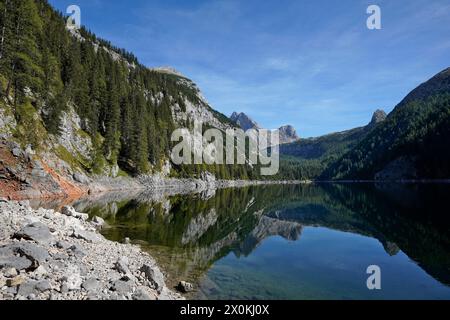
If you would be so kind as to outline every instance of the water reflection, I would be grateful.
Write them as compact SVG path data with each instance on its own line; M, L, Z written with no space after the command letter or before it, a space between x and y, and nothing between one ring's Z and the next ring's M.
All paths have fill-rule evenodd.
M324 292L339 290L323 282L330 272L340 279L347 278L349 298L367 298L363 293L364 288L352 288L351 273L343 274L334 271L337 265L348 269L376 257L385 262L389 274L410 272L402 270L411 259L424 275L411 271L415 278L407 280L418 285L410 288L393 288L379 298L427 298L407 291L419 291L424 284L435 298L450 298L450 231L450 219L446 213L445 199L450 193L450 185L362 185L321 184L323 185L264 186L235 189L218 190L214 193L193 195L145 194L132 195L112 194L95 199L82 200L74 204L77 210L103 217L112 227L104 231L106 237L119 241L127 237L140 244L153 254L167 274L169 284L174 285L181 280L186 280L200 285L201 291L195 293L195 298L300 298L304 297L321 298L335 298ZM269 283L274 274L285 273L285 279L279 279L280 283L287 279L309 291L309 295L298 295L294 288L288 292L269 292L258 296L251 293L261 291L263 287L247 288L242 295L231 296L223 287L245 286L247 282L241 279L247 271L249 279L255 276L254 283L264 282ZM309 269L317 268L317 281L313 283L305 280ZM333 246L334 251L328 253L327 259L335 258L326 269L321 255ZM309 243L307 248L290 251L289 243L303 244ZM385 250L382 257L374 246L379 242ZM287 267L292 261L304 264L292 270ZM364 252L357 252L359 240L364 248L374 248ZM387 258L397 255L402 263ZM303 250L305 256L299 256L298 250ZM320 240L327 239L332 242L326 243ZM276 261L284 261L278 267ZM275 266L269 270L267 264ZM322 286L323 292L317 291ZM430 279L424 278L428 274Z

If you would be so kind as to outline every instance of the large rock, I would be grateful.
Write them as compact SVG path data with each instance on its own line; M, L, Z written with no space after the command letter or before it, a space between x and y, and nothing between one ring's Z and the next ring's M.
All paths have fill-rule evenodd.
M14 268L17 270L22 270L31 268L36 269L48 259L49 255L47 250L35 244L31 243L24 242L22 243L14 243L0 248L0 268Z
M133 283L130 281L129 281L118 280L114 282L112 287L111 289L120 295L126 296L130 293L132 293L133 287Z
M17 270L22 270L30 268L32 265L32 261L31 261L25 257L20 256L20 257L15 256L14 252L13 252L9 250L3 250L3 248L0 248L0 269L7 268L13 268Z
M65 273L63 280L69 291L71 291L80 290L83 282L80 272L80 268L78 266L74 265L69 265Z
M92 219L92 223L98 228L102 228L104 227L106 223L104 219L100 217L96 216Z
M81 239L86 241L90 243L97 243L101 241L101 239L99 235L93 232L78 229L74 229L73 232L72 236L78 239Z
M127 257L120 257L116 263L114 264L116 270L120 273L126 275L131 274L130 270L128 266L129 265L129 261Z
M78 173L74 173L73 175L73 179L77 182L82 183L80 184L84 184L86 185L90 183L89 178L82 174Z
M178 284L177 288L180 292L184 293L188 293L193 291L194 289L193 285L191 283L183 281L182 281Z
M157 291L159 294L165 286L164 276L161 272L158 267L145 264L141 267L140 271L144 273L146 277L154 287Z
M73 207L69 206L64 206L62 209L61 213L67 216L72 217L86 221L89 217L89 215L84 213L80 213L76 211Z
M95 278L90 278L83 282L82 286L86 291L90 292L94 292L99 290L100 289L100 285L101 283Z
M139 287L136 291L132 296L133 300L142 301L156 300L157 297L156 296L153 292L151 292L149 288L145 287Z
M50 258L48 251L44 248L35 244L31 243L27 243L26 242L22 243L14 244L11 246L14 251L22 256L24 256L33 262L38 266L42 264L47 260Z
M23 229L16 233L14 237L18 239L23 239L35 241L35 242L43 244L48 244L52 242L53 241L53 237L48 227L45 225L41 223L37 222L26 226Z

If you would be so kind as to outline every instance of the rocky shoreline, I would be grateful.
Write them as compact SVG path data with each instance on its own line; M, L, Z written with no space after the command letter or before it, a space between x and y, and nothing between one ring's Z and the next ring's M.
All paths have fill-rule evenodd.
M71 207L63 207L62 213L44 209L33 210L27 201L15 202L0 199L0 300L178 300L184 298L179 294L166 287L163 275L153 258L135 245L117 243L105 239L98 231L104 224L103 219L95 217L90 221L86 214L78 213Z

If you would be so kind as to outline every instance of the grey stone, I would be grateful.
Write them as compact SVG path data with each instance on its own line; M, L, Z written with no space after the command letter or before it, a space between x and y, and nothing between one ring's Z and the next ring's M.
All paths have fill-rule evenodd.
M86 256L86 254L81 246L77 245L73 245L68 249L70 253L71 253L77 257L82 257Z
M132 299L135 300L141 300L139 301L148 300L154 300L157 298L153 295L152 295L149 293L147 288L143 287L139 287L136 291L132 296Z
M18 274L16 269L14 268L10 268L6 269L3 273L3 275L7 278L13 278L17 276Z
M164 276L163 275L160 270L156 266L152 266L145 264L141 267L140 271L144 273L146 277L152 284L154 286L158 293L160 293L165 286Z
M0 269L7 268L14 268L17 270L22 270L30 268L32 265L32 261L31 261L25 257L21 256L16 256L17 252L14 250L14 246L10 245L2 247L0 247Z
M43 263L50 258L48 251L42 247L38 245L32 243L22 242L24 243L20 243L12 245L13 250L18 253L22 256L24 256L36 264L36 267L41 264Z
M100 283L97 279L93 278L90 278L83 282L82 286L85 290L89 292L96 291L100 289Z
M14 268L18 270L22 270L30 268L32 266L32 262L26 258L24 257L17 257L13 255L8 257L2 256L0 256L0 268Z
M103 218L96 216L92 219L92 222L98 227L103 227L105 224L105 220Z
M17 294L21 296L26 297L30 295L31 294L35 294L36 292L36 281L28 281L23 283L19 286Z
M67 289L70 291L80 290L83 281L80 274L80 270L78 266L74 265L69 265L66 271L65 275L63 279L66 285L67 285Z
M41 278L49 274L48 273L48 272L44 266L40 265L33 273L33 275L37 278Z
M20 231L16 233L14 237L19 239L23 239L35 241L35 242L43 244L48 244L52 242L53 241L53 237L48 227L45 225L41 223L34 223L25 227Z
M36 290L41 291L39 292L44 292L52 290L52 286L50 282L47 280L40 280L42 281L38 281L35 285Z
M68 206L64 206L61 213L67 216L72 217L86 221L89 217L89 215L84 213L80 213L76 211L73 207Z
M133 284L129 281L118 280L114 282L112 287L111 289L120 295L125 295L128 293L132 292L133 288Z
M116 263L115 264L115 269L122 274L127 274L131 273L128 266L129 265L129 261L127 257L120 257Z
M98 243L100 240L100 238L96 233L88 231L78 229L74 229L72 236L78 239L81 239L86 241L90 243Z
M56 243L56 247L60 249L66 250L70 248L72 245L72 244L66 241L61 240Z
M77 214L76 210L73 207L69 206L64 206L61 211L61 213L67 216L76 216Z
M81 183L82 184L89 184L89 177L88 179L85 175L78 173L74 173L73 175L73 179L77 182Z
M178 284L177 288L180 292L184 293L188 293L193 291L194 289L193 285L191 283L183 281L182 281Z
M68 257L68 255L64 253L56 253L52 255L52 258L56 260L66 260Z
M20 157L22 154L22 150L21 152L20 148L16 148L18 147L14 148L13 148L11 152L12 152L12 154L16 157Z
M23 201L19 201L19 205L23 207L27 207L26 208L30 207L30 201L28 200L21 200Z

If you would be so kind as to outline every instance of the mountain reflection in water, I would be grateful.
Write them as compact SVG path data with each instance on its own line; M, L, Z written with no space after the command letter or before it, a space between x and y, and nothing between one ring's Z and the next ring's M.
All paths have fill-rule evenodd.
M111 227L103 232L107 238L119 241L127 237L140 244L153 255L167 275L169 285L175 286L181 280L192 282L199 289L188 298L249 299L425 299L429 298L450 299L450 227L446 198L450 193L450 185L442 184L316 184L318 185L266 186L219 190L205 194L187 195L137 194L130 197L119 194L110 194L98 199L81 200L72 205L79 211L103 217ZM383 289L379 292L369 291L366 286L366 267L376 263L382 267Z

